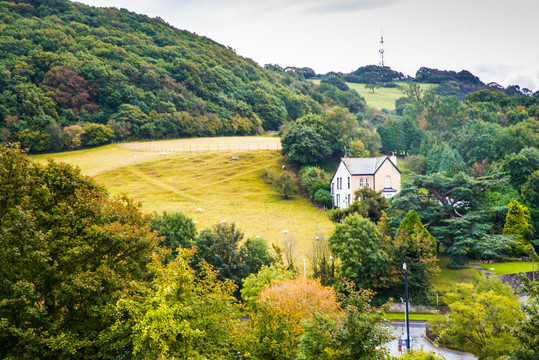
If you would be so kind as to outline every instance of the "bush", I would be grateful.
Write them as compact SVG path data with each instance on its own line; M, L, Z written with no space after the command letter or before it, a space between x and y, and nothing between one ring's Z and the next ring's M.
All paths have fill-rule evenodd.
M314 200L327 208L331 208L332 204L332 197L329 191L324 189L318 189L314 195Z

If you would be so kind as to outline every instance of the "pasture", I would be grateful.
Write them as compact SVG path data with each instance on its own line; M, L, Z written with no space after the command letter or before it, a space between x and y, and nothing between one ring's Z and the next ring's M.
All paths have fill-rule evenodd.
M99 183L105 186L111 195L126 194L142 203L142 209L147 212L181 211L196 221L199 231L222 221L233 222L245 233L245 237L261 236L282 247L284 238L283 229L296 239L295 263L300 264L307 255L312 240L322 232L327 238L332 232L334 227L323 210L313 206L309 199L298 195L286 201L262 179L260 174L263 169L281 170L284 160L278 150L266 150L280 147L279 138L267 137L243 137L238 138L215 138L115 144L94 149L47 155L32 156L36 161L44 162L49 158L79 166L84 174L90 175ZM231 157L239 157L237 161Z
M345 83L352 89L356 90L366 101L368 106L373 107L379 110L385 109L391 111L395 110L395 101L399 98L404 96L398 87L392 88L383 88L385 87L376 88L373 94L372 90L365 87L365 84L349 83ZM437 85L431 84L424 84L420 83L421 90L426 90ZM311 80L316 84L320 84L320 80ZM399 85L405 82L396 81L394 83Z

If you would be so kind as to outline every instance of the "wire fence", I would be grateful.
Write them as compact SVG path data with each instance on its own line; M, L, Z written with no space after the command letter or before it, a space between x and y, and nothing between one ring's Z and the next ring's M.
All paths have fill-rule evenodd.
M215 151L247 151L270 150L281 150L282 148L280 143L270 143L248 144L204 144L182 145L177 145L165 144L161 145L153 143L145 144L141 144L123 143L125 144L118 144L123 148L133 151L146 152L159 152L163 153L186 152Z

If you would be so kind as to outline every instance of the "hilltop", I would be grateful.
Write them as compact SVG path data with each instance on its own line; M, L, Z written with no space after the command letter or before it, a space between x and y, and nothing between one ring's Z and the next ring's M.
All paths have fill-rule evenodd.
M257 134L267 130L278 130L283 123L294 120L308 113L323 114L326 107L341 106L353 113L365 111L365 102L355 91L341 90L329 84L317 87L303 80L313 72L306 68L291 73L270 65L263 68L251 60L238 56L231 48L190 32L176 29L159 18L154 19L125 10L96 8L63 0L18 0L14 2L0 2L0 105L0 142L18 141L32 152L60 151L104 144L112 140L120 141L204 136Z

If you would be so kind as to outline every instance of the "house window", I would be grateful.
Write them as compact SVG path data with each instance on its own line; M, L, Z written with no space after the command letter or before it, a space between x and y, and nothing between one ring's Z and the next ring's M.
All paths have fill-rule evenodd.
M351 203L351 194L348 194L348 205L352 204Z
M390 176L385 176L385 188L391 188L391 180Z
M336 207L340 207L340 194L337 194L336 197Z
M348 189L350 189L351 184L351 180L349 176L347 179L348 179Z
M360 187L363 187L363 178L360 178Z
M332 183L331 186L331 193L333 196L334 192L334 185L336 184Z
M366 178L365 180L366 182L366 186L370 188L370 178Z

